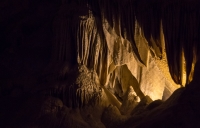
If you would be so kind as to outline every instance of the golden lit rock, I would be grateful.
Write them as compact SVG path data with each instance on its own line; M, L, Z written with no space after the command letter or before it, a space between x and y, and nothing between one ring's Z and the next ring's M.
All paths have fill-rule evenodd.
M0 100L2 104L0 107L0 127L56 127L99 128L144 127L199 127L199 103L200 93L198 93L199 87L199 70L200 65L198 60L199 54L200 39L199 35L200 29L200 4L198 0L116 0L56 0L46 1L14 0L16 1L7 0L0 3L0 44Z

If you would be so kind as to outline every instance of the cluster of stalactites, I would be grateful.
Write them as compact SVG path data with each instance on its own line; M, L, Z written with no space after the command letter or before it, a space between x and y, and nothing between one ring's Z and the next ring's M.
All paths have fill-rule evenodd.
M197 60L197 52L199 49L200 37L197 35L200 31L200 12L199 5L193 1L189 2L187 1L185 2L178 2L175 4L170 4L163 9L162 20L163 24L163 28L165 37L166 47L167 56L169 67L170 72L175 82L183 85L184 83L183 84L184 78L187 85L191 81L193 77L194 67ZM183 75L183 74L185 74L185 79Z
M159 47L160 51L155 54L160 57L161 57L163 50L161 30L162 32L163 30L166 51L170 74L175 82L182 85L187 84L192 81L195 64L197 60L197 55L199 50L200 38L198 34L200 33L200 3L196 0L191 0L193 1L188 0L180 1L182 0L168 1L153 0L151 1L147 0L139 1L136 0L133 4L129 3L129 5L126 10L126 14L129 17L133 16L134 14L138 22L141 27L145 37L148 42L149 46L153 48L156 52L156 47ZM123 19L129 22L120 21L128 25L132 23L132 20L128 19ZM128 8L130 7L134 7L133 11L130 14ZM121 29L126 28L123 26L121 26ZM135 42L131 40L132 44Z
M74 2L80 5L86 4L90 8L94 14L94 16L97 16L101 18L102 22L107 21L117 35L122 37L130 41L132 48L138 59L142 62L139 55L138 50L134 41L135 25L136 19L142 29L144 36L148 42L149 46L156 51L155 53L158 57L162 58L163 48L161 36L161 31L163 31L166 50L168 63L169 65L169 70L174 81L178 84L184 85L184 80L186 84L192 80L192 76L197 57L198 47L200 39L198 35L200 31L200 11L199 4L198 0L139 0L95 0L63 0L63 3L66 4ZM155 50L155 48L159 48L159 50Z
M133 49L134 53L133 53L139 61L143 63L141 58L140 56L134 40L135 23L134 6L134 2L131 0L122 1L106 0L63 0L62 3L65 4L70 4L75 3L78 5L87 5L89 9L91 9L92 12L94 16L100 18L101 22L101 24L103 24L107 21L111 29L116 33L116 35L126 40L130 41L132 48L130 49Z
M45 95L50 96L56 97L61 99L64 104L69 107L75 108L80 107L80 108L85 106L88 105L97 105L101 103L101 101L103 90L101 86L102 85L97 84L96 81L98 78L97 74L93 71L89 71L85 65L79 65L78 68L76 67L70 71L68 78L68 82L67 83L64 81L58 84L60 86L56 86L45 91Z
M134 25L136 20L141 28L144 36L147 40L148 44L155 52L156 56L162 58L163 50L166 49L168 63L170 72L173 79L176 83L182 85L187 84L192 81L194 68L195 64L197 60L197 52L199 47L200 41L200 37L197 35L200 31L200 3L196 0L191 1L189 0L182 1L178 0L173 1L169 1L151 0L153 1L146 0L138 1L140 0L114 1L111 0L107 2L103 1L99 2L101 9L101 16L107 20L108 20L109 24L113 27L117 34L130 41L134 52L137 56L140 61L141 61L137 48L135 44L134 37L135 32ZM162 41L164 37L165 47L164 49Z

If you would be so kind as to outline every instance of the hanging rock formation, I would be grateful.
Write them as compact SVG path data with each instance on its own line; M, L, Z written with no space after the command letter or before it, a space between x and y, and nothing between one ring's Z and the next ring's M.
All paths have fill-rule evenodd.
M200 39L198 35L200 31L200 2L196 0L123 0L59 0L43 1L5 0L0 2L0 42L2 47L0 47L0 100L3 104L0 108L0 127L86 127L95 127L99 128L110 127L199 127L199 106L198 101L200 97L198 92L199 88L199 80L198 80L200 65L198 60Z

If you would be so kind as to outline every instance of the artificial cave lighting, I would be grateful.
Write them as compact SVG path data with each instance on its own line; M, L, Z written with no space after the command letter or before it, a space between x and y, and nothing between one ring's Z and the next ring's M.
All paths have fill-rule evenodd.
M46 1L16 0L14 5L12 0L8 0L0 3L0 9L2 13L0 15L0 42L2 42L2 46L0 54L0 75L2 79L0 82L0 101L4 104L0 106L0 118L3 122L0 127L29 127L88 128L110 128L133 127L196 127L200 126L199 121L200 107L198 103L200 96L198 92L199 88L199 79L200 62L198 61L200 42L199 31L200 33L200 2L197 0L176 0L172 1L166 0L56 0ZM21 3L20 7L17 3Z

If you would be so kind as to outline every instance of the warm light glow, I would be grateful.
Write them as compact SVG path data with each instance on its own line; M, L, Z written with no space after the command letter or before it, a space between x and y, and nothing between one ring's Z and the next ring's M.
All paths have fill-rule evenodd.
M188 84L193 80L194 70L197 59L196 57L197 53L196 52L196 48L193 48L193 60L190 73L188 77L188 83L186 84Z
M187 78L186 67L185 57L184 52L182 47L181 56L181 58L180 63L181 61L180 65L181 71L181 85L184 86L186 85L186 76Z

